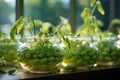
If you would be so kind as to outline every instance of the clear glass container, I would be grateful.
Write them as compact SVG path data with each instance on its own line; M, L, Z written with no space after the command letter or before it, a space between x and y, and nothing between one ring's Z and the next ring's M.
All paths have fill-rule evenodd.
M17 58L16 54L17 54L18 43L17 42L13 42L10 38L6 37L8 38L2 38L0 41L0 58L4 58L4 60L6 60L8 65L11 66L15 65L15 61Z
M61 63L62 67L61 68L63 72L69 71L73 71L88 70L93 69L95 65L98 55L98 53L97 48L92 44L94 43L92 43L88 40L89 41L83 40L83 41L79 38L73 38L69 40L70 47L71 48L68 48L69 46L65 46L64 49L64 56L62 64Z
M118 66L120 58L120 52L119 54L120 50L117 46L115 38L114 40L111 40L111 38L108 40L104 40L100 41L97 43L98 51L99 55L96 63L98 68L109 67L111 67Z
M32 73L52 73L56 72L56 69L60 66L58 65L62 62L63 56L62 50L59 45L55 42L58 39L51 37L47 38L41 38L33 40L34 39L27 41L29 42L24 43L20 46L19 47L17 52L17 56L19 60L21 67L26 71Z

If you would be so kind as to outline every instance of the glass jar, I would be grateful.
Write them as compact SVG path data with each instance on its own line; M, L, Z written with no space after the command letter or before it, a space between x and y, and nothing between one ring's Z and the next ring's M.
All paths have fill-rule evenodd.
M57 68L58 68L60 63L61 63L63 58L63 54L61 48L55 45L54 41L50 42L52 41L49 40L53 38L46 38L48 39L44 38L45 39L41 38L43 39L36 39L31 42L31 40L29 43L25 43L20 46L19 47L17 52L17 56L21 66L25 71L32 73L54 73Z
M63 65L62 67L62 71L64 72L69 71L73 71L88 70L93 69L95 65L98 55L97 48L91 43L87 41L83 41L73 38L75 39L70 40L69 45L70 43L70 48L67 47L69 46L64 47L64 56L62 64Z
M11 66L15 65L15 61L17 58L16 54L17 54L18 43L17 42L13 42L11 39L7 38L4 38L0 40L0 58L4 58L4 60L6 60L8 65Z
M120 58L120 52L119 54L120 50L117 46L115 42L117 41L113 40L102 40L104 41L99 41L97 44L98 49L98 53L99 55L96 63L98 68L109 67L117 66Z

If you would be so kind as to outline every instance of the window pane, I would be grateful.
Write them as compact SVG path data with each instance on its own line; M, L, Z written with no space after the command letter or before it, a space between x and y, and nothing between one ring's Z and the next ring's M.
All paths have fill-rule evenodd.
M7 33L9 34L11 26L15 21L15 0L0 0L0 24L2 27L2 32Z
M25 14L25 15L29 15L33 17L31 18L38 19L39 19L46 22L50 22L54 25L58 24L59 20L59 17L62 16L68 18L69 14L68 16L69 12L69 0L24 0L25 2L25 7L24 5L25 9L25 12L24 10Z

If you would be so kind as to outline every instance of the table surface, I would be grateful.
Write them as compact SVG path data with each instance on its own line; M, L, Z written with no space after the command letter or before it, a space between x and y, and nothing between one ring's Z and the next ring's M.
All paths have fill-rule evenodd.
M114 78L114 80L118 80L118 78L120 78L118 74L120 74L120 67L114 67L110 68L107 68L97 69L85 71L71 72L64 73L58 74L36 74L38 73L34 74L22 71L19 70L15 72L15 73L11 75L7 74L0 74L0 80L78 80L83 79L81 80L85 79L84 80L88 79L97 80L103 80L103 77L105 80L105 78L107 79Z

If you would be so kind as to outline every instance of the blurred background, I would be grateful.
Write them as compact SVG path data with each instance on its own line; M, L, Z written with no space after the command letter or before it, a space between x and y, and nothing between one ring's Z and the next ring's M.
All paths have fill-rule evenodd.
M81 17L80 18L81 11L82 13L83 8L88 7L89 7L89 0L0 0L0 26L1 26L3 31L5 32L9 32L9 30L16 20L21 16L30 16L34 19L38 19L43 21L45 22L49 22L53 24L53 25L57 25L58 24L60 20L60 16L64 17L64 18L68 19L72 27L72 29L73 33L76 29L76 28L80 27L80 26L83 21ZM101 0L101 2L105 11L105 15L101 15L96 11L94 14L96 17L102 21L104 25L103 26L101 29L104 30L106 30L108 27L111 21L116 18L120 18L120 0Z

